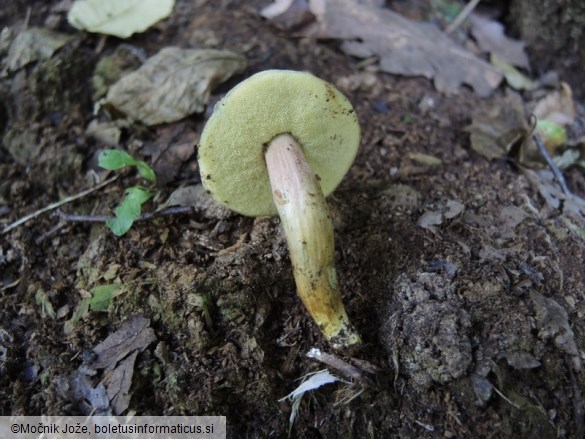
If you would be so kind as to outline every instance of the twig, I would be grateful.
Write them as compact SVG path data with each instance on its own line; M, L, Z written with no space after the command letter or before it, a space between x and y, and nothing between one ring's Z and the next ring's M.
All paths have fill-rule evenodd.
M41 235L35 239L35 244L39 245L40 244L46 239L52 236L58 232L67 225L63 222L59 222L53 227L49 230L45 232Z
M479 4L480 0L471 0L461 11L453 21L447 28L445 31L446 34L450 34L460 26L462 22L466 19L475 8Z
M174 206L158 211L147 212L140 215L135 221L136 222L149 220L155 218L174 215L190 213L194 211L191 206ZM116 218L114 216L100 215L84 215L68 214L58 211L56 213L60 220L66 222L94 222L103 223Z
M5 234L17 227L47 212L55 209L61 206L84 197L100 189L116 180L118 176L115 176L98 184L91 188L74 195L65 198L57 202L51 204L43 208L23 217L2 229L2 234Z
M361 370L338 357L332 354L326 353L317 348L313 348L305 355L308 357L316 360L336 369L347 377L355 379L372 386L373 384L369 378L363 375Z
M551 169L564 194L568 196L572 195L567 185L562 173L550 156L543 142L538 134L534 134L533 138L534 138L536 144L540 154L542 155Z
M520 407L509 399L499 390L494 386L493 388L498 395L511 405L517 409L520 409Z

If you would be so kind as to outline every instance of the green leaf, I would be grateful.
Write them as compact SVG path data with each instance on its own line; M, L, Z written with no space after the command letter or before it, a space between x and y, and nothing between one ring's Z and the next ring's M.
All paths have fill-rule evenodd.
M124 235L129 230L133 223L141 214L141 206L153 196L154 194L141 187L135 186L126 189L126 197L122 202L115 210L115 219L107 221L106 224L112 231L115 235L120 236Z
M135 159L131 155L124 151L113 149L109 149L101 152L98 158L98 165L104 169L113 170L117 170L129 166L136 166L140 175L147 180L154 182L156 179L155 173L146 162Z
M143 161L138 161L136 164L139 174L144 178L152 182L156 181L156 176L154 172L150 166Z
M558 124L553 121L546 119L538 119L536 126L536 130L541 136L545 144L548 148L553 149L563 145L567 142L567 136L565 128L561 125Z
M112 170L117 170L127 166L131 166L136 164L137 160L132 157L131 155L124 151L112 149L108 149L101 152L98 158L98 165L105 169Z
M89 306L92 311L102 311L107 309L110 305L113 298L117 295L118 291L122 288L122 284L109 284L96 287L91 291L92 295L91 299L89 299Z

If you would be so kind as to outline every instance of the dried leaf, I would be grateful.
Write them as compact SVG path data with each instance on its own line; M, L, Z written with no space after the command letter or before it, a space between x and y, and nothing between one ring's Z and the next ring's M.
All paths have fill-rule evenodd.
M146 56L143 49L137 48L128 44L122 44L111 54L101 58L95 67L92 79L92 84L94 91L93 99L96 100L106 95L108 88L125 75L139 68L145 60Z
M513 230L516 226L523 222L527 217L528 219L528 214L524 210L519 207L513 205L502 207L499 216L499 220L501 223L501 227L502 233Z
M448 200L446 204L446 210L444 213L444 217L448 219L451 219L457 216L462 213L465 209L465 205L462 203L456 200Z
M146 61L141 68L125 76L109 89L105 102L132 119L139 121L146 125L153 125L177 121L193 113L203 111L212 89L218 84L226 80L236 73L242 73L248 63L244 57L229 51L186 49L167 47Z
M489 159L499 158L506 155L511 150L512 146L525 137L527 133L527 127L524 118L524 111L522 99L516 93L510 93L502 100L489 104L478 109L472 117L472 125L466 129L470 132L472 149L483 156Z
M115 369L110 372L106 372L103 381L106 387L108 397L111 403L112 409L115 415L119 415L127 409L130 403L131 395L129 392L131 386L134 369L134 365L139 351L135 351L119 364Z
M344 39L343 50L347 53L364 59L376 55L380 57L380 69L386 72L410 76L423 76L434 80L435 87L442 92L450 93L457 92L463 84L469 84L479 96L487 96L498 86L503 76L495 69L469 52L458 46L433 24L411 21L387 9L350 0L310 0L310 6L320 23L310 31L318 37Z
M442 164L442 160L434 156L422 153L409 153L408 158L422 164L430 166L438 166Z
M567 83L563 82L559 91L554 91L548 94L537 103L532 113L540 120L549 120L561 126L570 125L575 121L576 112L572 95L572 91L570 87Z
M427 211L418 219L417 224L418 226L428 230L436 234L436 226L442 224L443 220L443 215L441 211Z
M163 208L175 206L191 206L196 207L202 195L205 191L201 185L192 186L178 187L169 197L165 204L164 202Z
M86 135L90 136L108 146L117 146L119 145L122 132L122 128L128 128L128 123L124 120L119 120L103 122L99 122L96 118L89 123L89 124L86 130Z
M417 222L417 226L421 227L432 232L434 234L438 234L437 227L434 227L443 224L444 219L451 219L457 216L465 210L465 205L455 200L448 200L444 205L433 211L428 210L421 215Z
M126 38L137 32L142 32L158 21L169 16L174 6L174 0L76 0L68 14L68 21L75 28L92 32L106 34Z
M196 147L199 142L200 134L194 130L188 120L182 122L157 126L154 138L150 141L145 142L140 151L144 156L149 156L156 173L158 185L163 186L173 181L180 179L179 173L184 172L189 173L193 171L188 167L184 166L196 152Z
M76 410L86 415L102 416L110 414L109 400L104 385L100 383L94 388L91 378L84 373L80 370L74 371L66 377L60 376L55 381L55 387L57 392L64 400L72 402L76 404Z
M153 329L149 327L150 321L142 316L136 316L125 321L121 328L117 331L109 336L102 342L96 346L93 350L97 357L90 365L95 369L113 369L117 363L135 350L140 351L144 350L150 343L156 340Z
M275 2L267 6L260 11L260 14L264 17L271 20L275 24L285 29L292 29L306 24L314 19L314 15L310 11L309 5L307 0L275 0Z
M533 185L537 188L547 205L555 209L562 210L562 214L560 218L571 234L573 236L585 242L585 199L573 194L566 194L562 192L551 171L545 170L534 171L526 168L521 168L524 174Z
M543 295L535 291L530 291L530 297L535 306L536 318L536 324L539 331L539 335L542 339L547 340L552 339L556 347L561 351L573 357L573 365L577 371L581 371L581 363L578 349L575 341L575 337L568 320L568 315L565 309L553 299L544 297Z
M501 354L501 357L505 358L510 366L516 369L530 369L535 368L540 366L541 364L533 355L527 352L506 352Z
M567 149L560 155L553 158L553 160L557 167L561 170L566 169L576 164L579 164L579 160L582 154L576 149Z
M40 28L31 28L22 32L13 40L9 50L6 63L9 71L15 71L33 62L50 59L55 52L74 38L73 36L60 33L46 29Z
M521 41L507 37L504 32L504 28L502 24L476 14L470 14L471 33L482 50L496 55L500 59L507 63L521 68L530 69L529 61L525 51L525 43Z
M503 74L509 86L517 90L534 90L538 85L533 81L519 71L509 63L501 59L496 54L492 53L490 56L490 60L491 64Z

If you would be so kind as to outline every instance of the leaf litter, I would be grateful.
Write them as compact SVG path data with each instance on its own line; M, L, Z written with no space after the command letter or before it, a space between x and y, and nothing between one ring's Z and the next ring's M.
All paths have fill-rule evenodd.
M408 20L400 15L378 5L347 0L312 0L307 3L311 11L316 17L318 23L312 23L300 33L321 38L332 38L344 40L341 47L345 53L360 58L378 57L381 70L388 73L410 76L423 76L433 80L438 91L445 93L457 93L463 84L471 86L479 96L489 96L501 82L502 76L496 69L455 43L433 24Z
M77 410L85 414L104 415L114 414L119 415L127 409L131 398L130 389L137 355L157 339L150 325L150 320L138 315L127 319L118 330L110 335L85 355L83 364L79 368L68 375L57 378L56 383L57 390L63 399L77 404ZM103 376L99 383L95 385L93 377L97 375L97 369L104 369Z
M196 112L202 112L214 87L235 75L243 72L247 65L246 58L233 52L222 50L194 49L184 49L177 47L166 47L150 58L138 69L123 77L110 88L105 99L105 106L111 106L131 119L148 126L177 121Z
M136 33L144 31L157 22L169 16L174 8L174 0L76 0L69 11L67 19L73 27L91 32L116 36L120 38L127 38Z
M525 51L525 43L521 41L510 38L505 35L504 26L500 23L477 14L471 14L469 18L472 34L480 48L485 52L496 55L500 60L508 64L525 69L530 69L530 65L528 57Z
M18 34L11 43L5 63L8 70L12 72L20 69L31 63L50 59L56 51L64 46L75 38L74 36L42 28L34 27L23 31Z

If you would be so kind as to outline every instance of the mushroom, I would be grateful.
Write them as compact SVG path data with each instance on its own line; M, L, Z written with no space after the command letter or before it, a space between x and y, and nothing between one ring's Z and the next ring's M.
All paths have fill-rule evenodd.
M326 338L334 348L343 349L353 348L361 344L361 339L350 323L342 302L334 262L334 240L333 227L325 199L338 185L350 167L357 153L360 140L360 130L356 114L348 100L332 85L308 73L283 70L269 70L254 75L233 88L216 106L201 135L198 159L203 185L217 202L237 212L247 216L279 215L287 239L298 295Z

